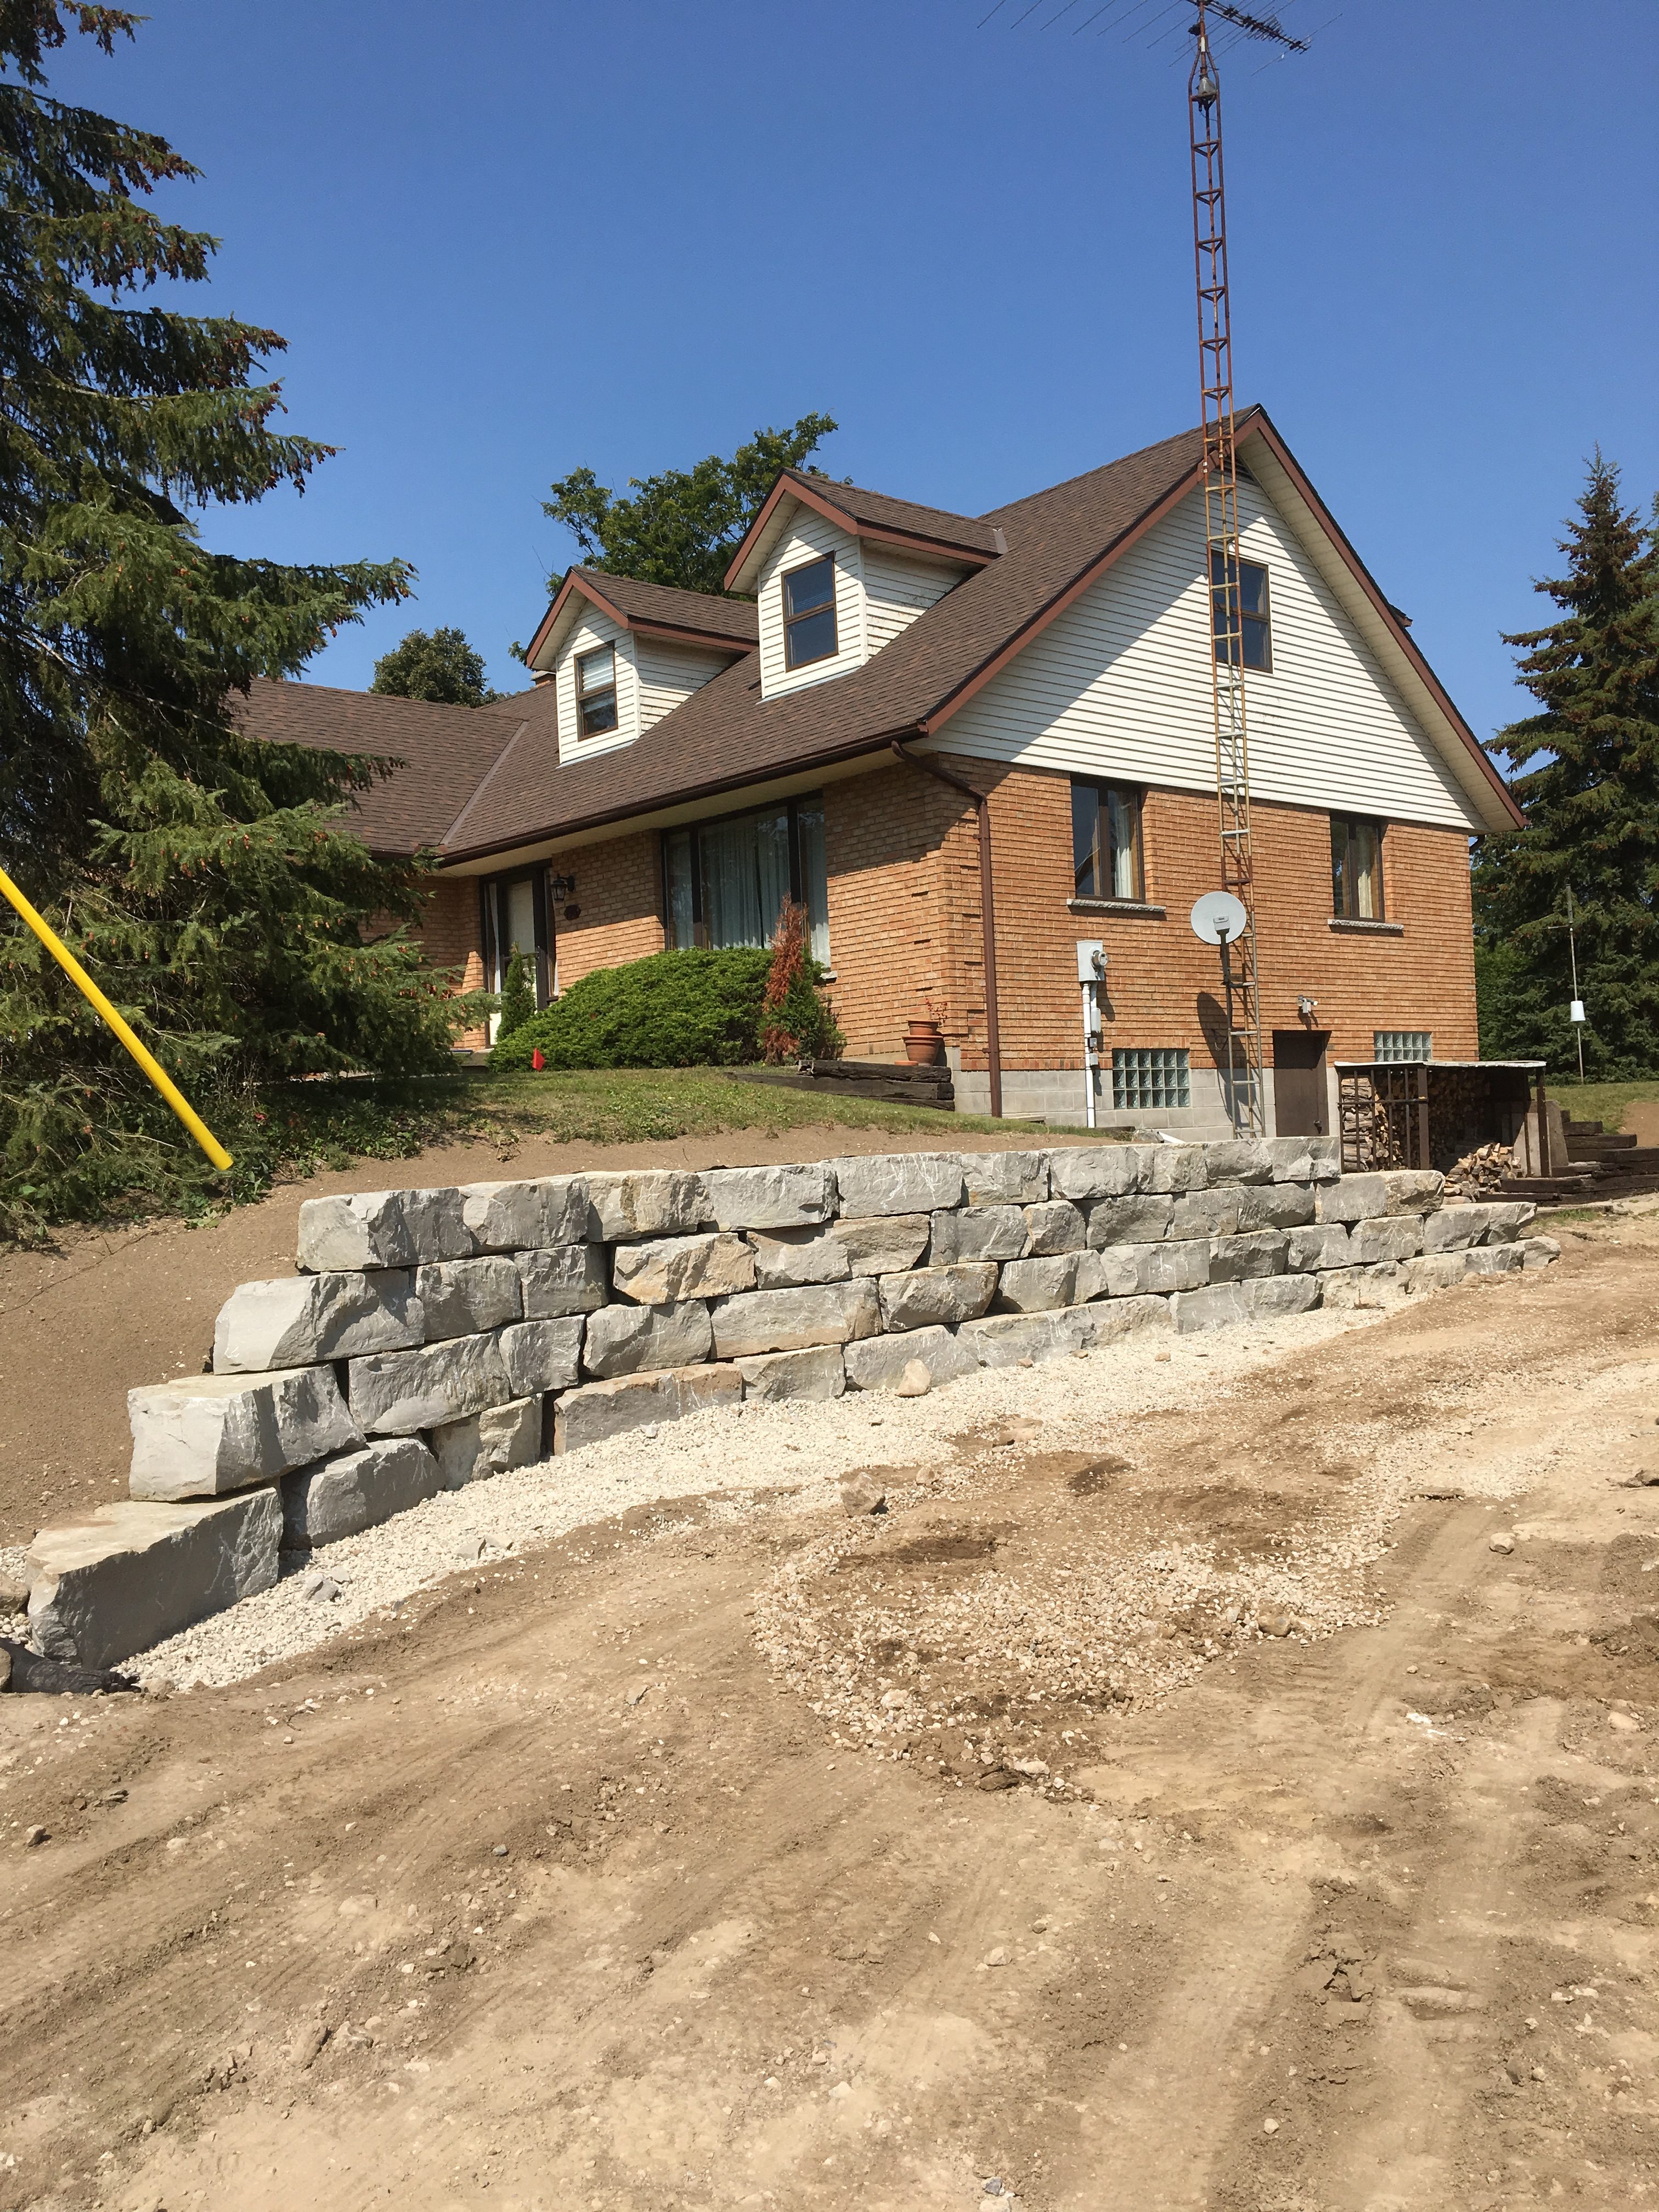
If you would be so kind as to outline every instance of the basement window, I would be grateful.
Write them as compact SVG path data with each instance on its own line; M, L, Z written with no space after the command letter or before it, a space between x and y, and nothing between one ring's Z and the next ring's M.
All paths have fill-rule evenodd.
M835 564L832 557L825 556L786 574L782 579L786 667L791 670L836 656L838 647L835 595Z
M615 647L607 646L577 655L575 664L576 689L580 735L585 738L617 730L618 723Z
M1210 558L1211 585L1214 608L1215 658L1218 661L1268 672L1272 670L1271 631L1267 569L1264 565L1242 559L1225 561L1219 548L1212 548Z
M1374 1034L1374 1061L1377 1063L1426 1063L1432 1060L1432 1036L1431 1032L1396 1030L1376 1030Z
M1333 915L1337 919L1382 921L1385 917L1382 855L1383 823L1376 821L1334 814L1330 820Z
M1112 1054L1113 1107L1118 1110L1162 1110L1187 1107L1190 1104L1189 1051L1186 1048L1114 1048Z

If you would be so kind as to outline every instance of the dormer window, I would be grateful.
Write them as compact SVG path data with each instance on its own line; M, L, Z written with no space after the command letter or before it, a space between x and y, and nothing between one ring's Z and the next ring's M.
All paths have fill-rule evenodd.
M791 670L836 656L838 647L835 598L835 562L827 556L785 574L782 579L785 632L785 664Z
M577 655L575 664L578 712L581 737L590 737L617 730L618 721L615 647L607 645Z

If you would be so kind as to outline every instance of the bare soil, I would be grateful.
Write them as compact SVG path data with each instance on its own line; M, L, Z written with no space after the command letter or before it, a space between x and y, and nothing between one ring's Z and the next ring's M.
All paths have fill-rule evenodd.
M1200 1411L1115 1419L1107 1434L955 1436L942 1392L936 1466L895 1483L892 1510L829 1538L822 1481L769 1507L649 1510L448 1583L304 1664L169 1700L0 1698L1 2207L472 2208L641 2212L731 2204L920 2212L999 2200L1060 2212L1413 2212L1647 2203L1659 2185L1653 1979L1659 1906L1659 1488L1620 1486L1659 1463L1659 1227L1650 1218L1565 1229L1559 1266L1426 1300L1310 1350L1274 1352ZM1191 1680L1059 1662L1081 1589L1198 1544L1247 1560L1319 1528L1331 1559L1372 1460L1407 1453L1421 1476L1381 1559L1351 1571L1368 1626L1241 1643L1169 1606L1145 1635L1187 1653ZM934 1696L992 1724L904 1729L905 1696ZM950 1622L996 1623L969 1649Z

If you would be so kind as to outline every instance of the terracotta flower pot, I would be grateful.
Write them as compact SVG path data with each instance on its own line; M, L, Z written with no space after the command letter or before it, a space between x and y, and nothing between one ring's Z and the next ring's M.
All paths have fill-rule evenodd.
M932 1065L942 1061L945 1055L942 1032L937 1021L918 1018L911 1020L908 1026L904 1042L907 1060L912 1065Z

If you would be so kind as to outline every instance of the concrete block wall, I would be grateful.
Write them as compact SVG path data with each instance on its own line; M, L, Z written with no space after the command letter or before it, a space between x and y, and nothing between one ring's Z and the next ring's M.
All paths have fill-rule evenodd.
M972 1153L915 1153L697 1173L665 1170L333 1196L302 1206L295 1275L240 1285L217 1316L211 1372L132 1390L131 1499L39 1536L30 1552L32 1632L48 1655L105 1666L277 1579L281 1556L340 1540L436 1493L684 1413L744 1402L894 1389L917 1360L936 1384L986 1368L1090 1351L1143 1329L1188 1333L1374 1298L1380 1285L1423 1291L1554 1258L1551 1239L1522 1237L1534 1210L1522 1203L1443 1206L1441 1176L1419 1170L1341 1176L1334 1139L1278 1139Z

